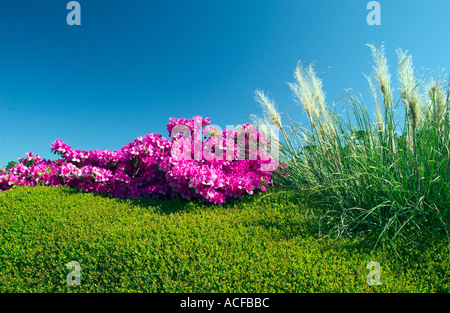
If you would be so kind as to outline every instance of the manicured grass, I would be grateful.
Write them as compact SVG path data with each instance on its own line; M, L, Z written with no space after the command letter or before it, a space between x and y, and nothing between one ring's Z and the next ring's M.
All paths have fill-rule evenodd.
M299 196L292 193L280 193L264 196L258 195L219 206L185 201L144 199L124 200L79 192L63 187L21 187L0 193L0 292L446 292L450 291L450 282L447 275L448 255L445 242L436 241L412 252L397 247L402 260L387 251L384 255L380 250L370 252L365 246L345 239L320 239L318 231L318 218L324 212L304 206L305 201ZM373 260L381 264L381 286L368 286L366 263ZM65 268L69 261L78 261L81 266L81 285L68 286L66 278L70 271Z

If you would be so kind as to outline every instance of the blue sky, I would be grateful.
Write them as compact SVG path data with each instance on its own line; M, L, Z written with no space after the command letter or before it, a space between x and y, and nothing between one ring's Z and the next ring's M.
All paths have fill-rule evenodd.
M397 47L409 50L414 57L415 68L449 68L450 43L448 39L450 0L381 0L381 26L369 26L366 22L368 0L188 0L152 0L148 1L124 0L81 0L81 26L68 26L66 0L0 0L0 167L30 151L47 158L56 158L50 152L50 144L60 138L74 148L87 149L118 149L138 136L156 132L168 137L166 127L169 117L190 117L197 115L210 117L213 123L221 126L241 124L250 121L247 116L260 111L251 94L257 89L265 90L275 99L281 111L295 109L291 93L286 83L293 81L293 71L298 61L315 62L330 103L342 96L347 88L367 94L369 88L362 73L371 74L371 55L366 43L385 44L391 68L395 68Z

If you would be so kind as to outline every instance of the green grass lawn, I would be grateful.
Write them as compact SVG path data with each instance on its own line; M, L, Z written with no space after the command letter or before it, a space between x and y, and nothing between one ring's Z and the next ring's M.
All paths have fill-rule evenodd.
M178 200L158 200L148 199L126 200L79 192L65 187L21 187L0 193L0 292L446 292L450 291L450 281L448 277L448 253L446 242L437 240L410 251L399 245L397 255L393 252L371 251L371 247L346 239L323 239L319 234L319 218L323 212L305 205L301 196L290 193L266 194L233 201L224 205L214 205ZM68 286L66 263L76 260L81 266L81 285ZM365 266L371 260L381 264L381 285L369 286L365 280L370 271Z

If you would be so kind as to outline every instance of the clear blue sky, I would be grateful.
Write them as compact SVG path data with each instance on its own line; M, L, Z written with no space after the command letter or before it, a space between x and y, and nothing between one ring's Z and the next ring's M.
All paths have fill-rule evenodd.
M50 143L60 138L73 147L84 149L118 149L136 137L156 131L167 137L166 125L170 117L190 117L197 115L210 117L213 123L223 126L245 123L249 114L260 112L251 95L255 89L269 91L282 111L290 108L294 100L286 83L293 80L293 71L298 61L316 62L330 102L343 95L346 88L352 88L357 92L367 92L369 88L362 73L371 74L371 55L366 43L385 43L392 68L396 62L395 48L407 49L413 54L416 68L449 68L450 44L448 32L450 28L450 0L381 0L381 26L369 26L366 22L368 0L177 0L152 0L146 1L126 0L79 0L81 7L81 26L69 26L66 22L68 0L0 0L0 167L30 151L47 158L55 158L50 152Z

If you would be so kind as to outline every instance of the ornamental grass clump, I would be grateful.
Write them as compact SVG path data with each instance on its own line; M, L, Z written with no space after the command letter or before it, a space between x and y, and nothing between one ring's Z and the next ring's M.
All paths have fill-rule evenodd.
M289 84L298 105L306 115L308 122L305 126L287 116L287 123L279 125L285 140L281 143L280 163L286 164L281 174L277 173L274 180L279 186L308 193L314 203L327 209L327 213L322 217L322 230L329 235L344 236L366 235L360 238L371 239L376 244L391 245L404 236L412 243L415 234L420 236L427 232L448 237L447 228L449 218L450 194L450 149L449 89L441 78L427 82L419 78L413 67L412 58L406 51L397 50L398 58L397 74L399 85L395 90L392 86L391 75L383 46L369 45L373 56L373 74L367 77L374 101L374 119L360 98L348 92L343 101L346 114L342 115L327 105L322 87L322 81L318 78L313 65L305 66L300 62L294 72L295 81Z

